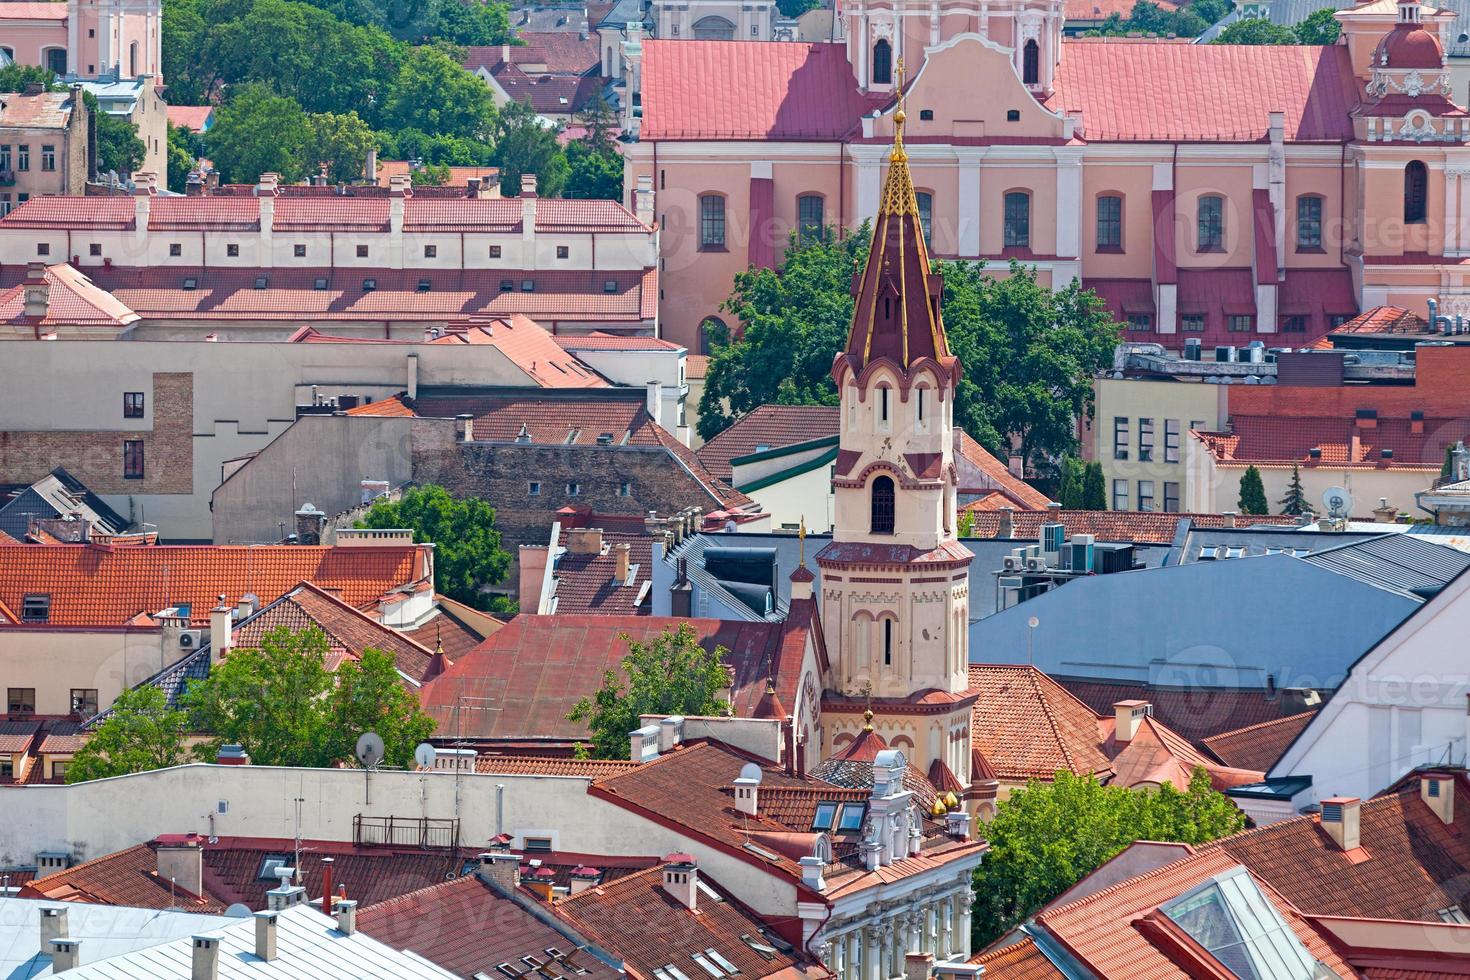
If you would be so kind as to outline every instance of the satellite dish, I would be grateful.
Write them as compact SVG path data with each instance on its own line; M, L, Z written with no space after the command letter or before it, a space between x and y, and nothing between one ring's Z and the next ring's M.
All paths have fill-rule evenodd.
M740 778L745 779L750 779L760 783L763 774L760 766L754 763L747 763L742 768L740 774Z
M356 756L366 769L374 769L383 758L385 749L383 741L380 736L373 732L366 732L360 736L356 744Z
M437 753L435 747L429 743L425 742L419 744L415 750L414 757L416 762L420 768L429 769L434 769Z
M247 919L253 917L253 912L249 906L243 903L234 903L225 910L224 915L231 918L242 918Z
M1344 487L1330 487L1323 494L1322 501L1330 516L1336 518L1344 518L1350 515L1353 503L1351 495Z

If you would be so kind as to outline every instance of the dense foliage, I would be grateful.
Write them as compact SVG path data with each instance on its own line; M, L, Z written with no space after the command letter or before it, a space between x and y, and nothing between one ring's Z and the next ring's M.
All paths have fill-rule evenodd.
M719 645L710 651L701 646L692 626L687 622L669 628L647 644L622 635L630 651L621 663L622 673L606 671L601 688L592 697L581 699L567 718L588 724L591 741L587 754L594 758L627 759L630 751L629 733L639 728L642 715L728 715L729 707L717 694L730 680L723 662L729 651Z
M457 601L482 609L501 611L501 602L484 591L485 587L500 583L506 576L511 560L511 554L501 547L501 534L495 527L495 509L482 498L453 498L442 486L428 485L407 489L398 500L381 498L371 506L358 527L385 529L407 528L413 530L415 542L435 544L434 565L436 590Z
M123 691L113 703L106 717L73 757L66 771L66 781L70 783L126 774L176 765L184 759L184 742L189 720L187 712L170 707L163 690L150 686Z
M974 946L978 949L1002 935L1136 840L1173 841L1200 844L1243 830L1245 817L1228 798L1212 789L1207 773L1197 768L1185 793L1166 783L1155 792L1100 785L1093 776L1079 777L1061 770L1051 783L1034 781L999 804L995 818L982 826L981 835L990 842L990 851L975 873Z

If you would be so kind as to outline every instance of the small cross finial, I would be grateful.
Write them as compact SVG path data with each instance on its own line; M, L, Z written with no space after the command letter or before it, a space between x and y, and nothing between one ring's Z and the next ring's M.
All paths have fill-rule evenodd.
M803 516L800 521L798 532L799 544L799 566L804 568L804 541L807 533L806 528L805 521Z

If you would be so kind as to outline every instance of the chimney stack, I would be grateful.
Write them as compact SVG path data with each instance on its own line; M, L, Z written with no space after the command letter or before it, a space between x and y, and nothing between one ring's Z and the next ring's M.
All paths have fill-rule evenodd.
M196 895L203 894L202 872L202 843L197 834L167 835L158 837L154 842L157 875L164 882L173 882L179 888Z
M758 814L758 788L761 782L761 778L757 770L757 775L737 777L734 781L736 808L742 814L753 816Z
M462 442L470 442L474 441L474 416L468 413L463 413L456 416L458 434Z
M997 535L998 538L1007 539L1014 537L1014 508L1006 507L999 510L999 525Z
M685 717L676 715L663 718L658 722L658 747L660 754L674 750L681 742Z
M26 282L23 286L23 314L27 317L39 319L44 318L49 310L49 281L46 276L46 264L39 262L28 263Z
M364 177L368 185L377 185L376 177L378 157L378 152L376 147L370 147L367 151L364 170Z
M615 586L622 586L628 582L630 571L630 543L623 542L616 545L612 548L615 560L614 582Z
M341 899L336 904L337 930L345 936L353 935L357 930L357 915L358 901L349 899Z
M1346 797L1335 797L1321 801L1321 824L1341 851L1351 851L1360 847L1360 816L1361 802L1358 798Z
M222 744L217 754L216 764L221 765L241 766L250 764L250 757L241 744Z
M482 878L494 883L507 893L513 893L520 883L520 855L507 852L487 852L479 855L479 871Z
M569 528L566 532L566 548L569 553L575 554L601 555L603 548L603 531L599 528Z
M277 936L278 928L277 919L279 913L273 910L265 910L254 912L255 928L255 954L260 960L268 962L277 959Z
M945 826L947 835L956 840L970 840L970 819L967 813L962 809L956 809L946 812L945 817Z
M307 501L295 514L296 524L297 543L301 545L321 545L327 519L326 514Z
M46 949L53 940L67 938L68 932L68 910L64 907L43 907L40 911L40 949Z
M630 733L630 759L634 762L646 762L659 757L659 727L655 725L646 725Z
M266 893L268 909L277 911L282 910L306 901L305 889L293 881L297 869L289 867L280 867L276 869L275 874L279 881L278 887L270 890Z
M602 879L602 872L596 868L584 866L579 866L572 871L570 877L570 895L576 895L598 885Z
M321 909L324 914L330 915L332 911L333 885L333 872L334 858L325 856L321 861L322 879L322 904Z
M823 872L825 865L821 857L814 855L807 855L800 858L798 862L801 869L801 879L803 884L815 891L820 892L825 890L825 883Z
M228 603L225 595L221 594L218 597L218 605L211 610L210 625L211 666L218 664L230 647L232 638L233 609Z
M655 212L653 182L652 174L638 176L634 196L635 215L642 224L650 226L654 223Z
M1440 772L1421 773L1421 799L1445 825L1454 825L1454 811L1455 779L1452 774Z
M1224 521L1224 527L1229 528L1235 528L1237 524L1238 511L1226 511L1223 513Z
M694 859L690 854L676 853L667 856L663 876L663 888L678 902L691 911L696 911L698 887L698 870Z
M80 964L80 953L81 939L58 938L51 940L51 974L55 975L77 968Z
M657 380L651 380L646 383L646 409L655 424L662 425L662 408L661 385Z
M1132 742L1144 718L1151 714L1151 703L1140 700L1124 700L1114 703L1115 721L1114 740L1121 744Z
M904 973L904 980L929 980L934 966L934 954L930 952L909 952L905 954Z
M219 963L219 937L215 935L195 935L192 939L192 965L191 980L217 980Z

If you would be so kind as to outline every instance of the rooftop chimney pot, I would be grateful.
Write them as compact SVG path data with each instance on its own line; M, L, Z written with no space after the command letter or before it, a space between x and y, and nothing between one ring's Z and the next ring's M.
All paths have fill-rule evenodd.
M337 929L344 935L350 936L356 932L358 901L350 899L340 899L336 904Z
M53 975L77 968L80 964L80 949L82 941L78 939L64 938L57 938L50 941L51 951L51 971Z
M255 926L255 953L258 958L267 962L275 960L277 956L277 922L278 912L271 910L254 912Z
M663 876L663 887L674 899L691 911L696 911L698 888L698 869L692 857L686 854L675 854L668 857Z
M658 747L660 754L671 751L681 743L685 717L676 715L660 719L658 723Z
M68 933L68 910L63 907L45 907L40 910L40 947L45 950L52 940L66 938Z
M191 980L217 980L219 969L219 937L214 935L195 935L192 939L192 963Z
M1361 799L1349 797L1334 797L1323 800L1321 804L1321 825L1341 851L1351 851L1360 847L1360 821Z
M1114 703L1115 726L1114 738L1117 743L1127 743L1132 741L1144 718L1151 714L1151 706L1149 702L1138 700L1124 700Z

